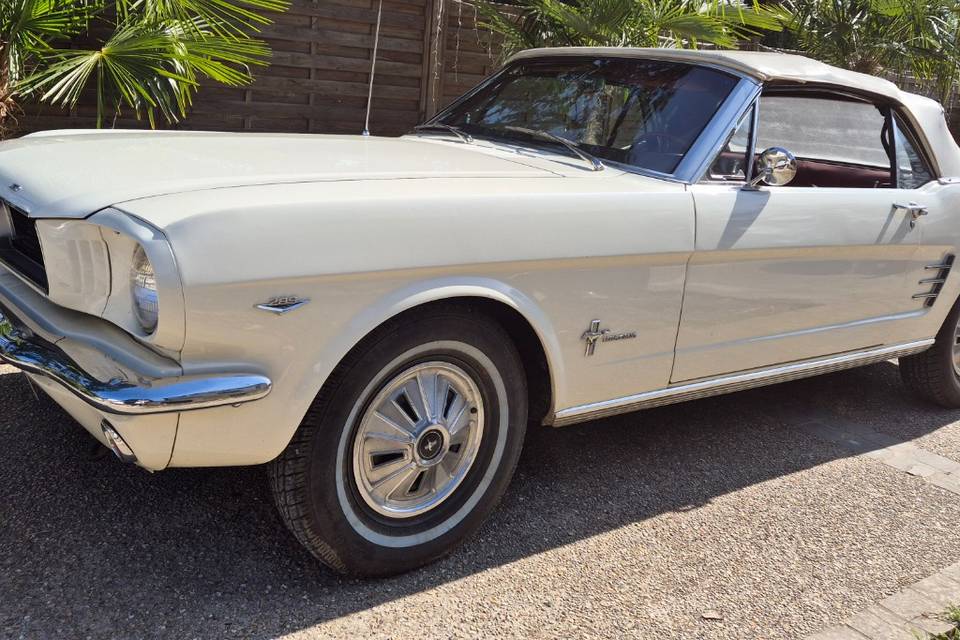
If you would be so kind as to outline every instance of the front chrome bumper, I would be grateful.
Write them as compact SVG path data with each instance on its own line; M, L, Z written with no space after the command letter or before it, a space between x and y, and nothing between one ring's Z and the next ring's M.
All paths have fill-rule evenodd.
M117 378L102 382L85 370L56 345L33 333L10 311L0 306L0 361L14 366L26 372L44 376L55 381L94 408L105 413L137 415L176 412L244 403L262 398L270 392L271 380L263 375L240 373L189 375L161 378L144 375L135 375L136 383Z

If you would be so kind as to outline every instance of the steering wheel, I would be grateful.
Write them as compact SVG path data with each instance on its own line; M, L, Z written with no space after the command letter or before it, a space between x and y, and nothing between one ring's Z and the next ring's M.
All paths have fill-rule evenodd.
M644 147L640 150L662 153L678 152L685 148L686 142L677 136L666 132L656 132L652 131L643 133L636 139L631 147L631 151L638 150L638 147Z

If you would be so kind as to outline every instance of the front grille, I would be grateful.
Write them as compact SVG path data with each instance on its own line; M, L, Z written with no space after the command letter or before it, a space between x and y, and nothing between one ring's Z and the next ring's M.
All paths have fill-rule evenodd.
M7 204L12 230L12 234L0 241L0 259L46 292L48 285L42 251L36 227L36 221L19 209Z
M10 207L11 216L13 228L13 235L11 239L11 243L15 249L39 264L43 265L43 258L39 239L36 227L36 221L30 218L23 212L18 209Z

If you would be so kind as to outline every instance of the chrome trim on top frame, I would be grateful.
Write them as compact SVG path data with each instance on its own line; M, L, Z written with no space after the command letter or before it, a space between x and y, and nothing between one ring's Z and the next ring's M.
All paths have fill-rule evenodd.
M756 145L758 137L759 119L759 111L761 98L761 94L758 94L749 107L750 113L750 132L748 137L747 152L747 164L744 182L749 183L753 178L756 162Z
M778 383L861 366L921 352L933 345L933 338L918 341L882 347L789 364L684 384L605 401L576 406L556 412L550 424L558 427L647 408L655 407Z
M8 312L0 311L0 362L9 364L29 373L45 376L55 381L97 410L113 414L146 414L176 412L248 402L262 398L270 392L272 384L268 377L256 374L240 374L198 375L164 378L137 377L136 384L118 378L103 383L83 369L56 345L14 325L13 317Z

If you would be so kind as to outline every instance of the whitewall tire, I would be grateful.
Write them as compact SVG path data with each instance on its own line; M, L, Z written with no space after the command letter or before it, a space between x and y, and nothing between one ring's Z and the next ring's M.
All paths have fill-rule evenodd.
M288 527L316 557L339 572L365 576L382 576L410 570L446 555L485 520L507 488L522 446L527 417L527 395L523 365L508 335L495 321L465 305L435 305L405 314L374 332L345 359L321 391L289 446L271 465L270 476L275 501Z

